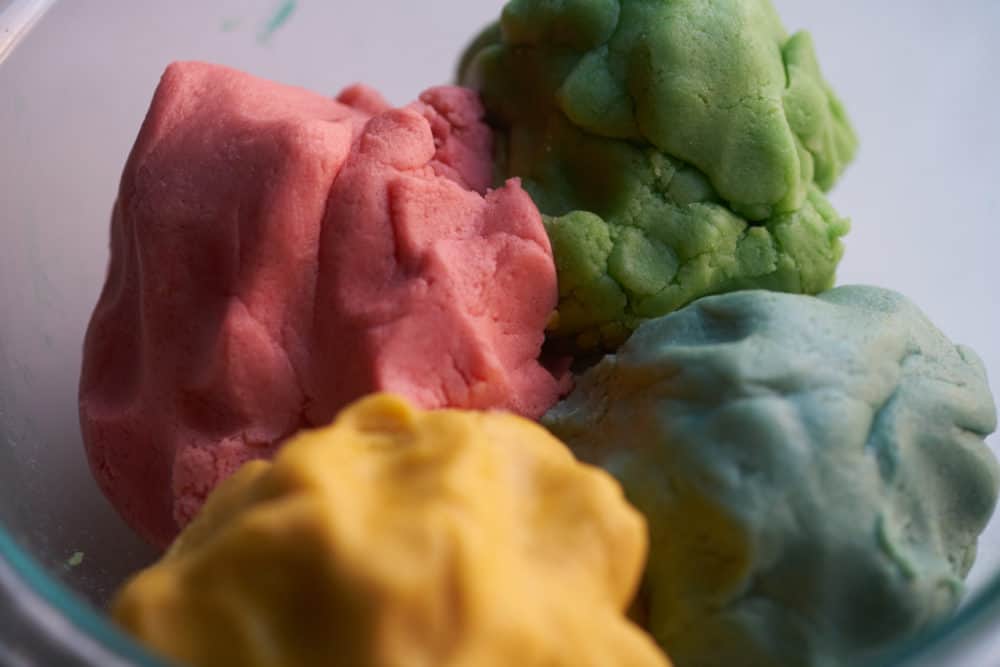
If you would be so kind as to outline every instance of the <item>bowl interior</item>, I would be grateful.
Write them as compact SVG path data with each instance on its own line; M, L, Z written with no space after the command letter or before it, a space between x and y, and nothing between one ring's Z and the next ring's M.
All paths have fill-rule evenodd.
M371 83L397 104L411 100L426 86L449 82L459 52L468 38L498 12L497 0L359 3L243 1L148 3L106 0L59 3L0 69L0 355L0 521L47 570L94 604L102 607L124 577L156 556L119 519L90 480L78 431L76 396L83 333L103 280L107 255L107 224L119 174L160 73L171 60L196 59L224 63L267 77L332 94L356 80ZM1000 233L992 218L1000 203L1000 131L994 121L1000 98L995 82L1000 50L992 35L1000 20L1000 2L968 0L962 12L941 13L939 2L877 3L856 0L830 4L774 0L790 31L805 27L813 33L824 72L844 102L861 137L862 151L831 196L834 206L854 221L838 282L875 284L897 289L912 298L948 336L979 351L994 382L1000 377L1000 348L993 333L1000 327L1000 308L993 293L998 277L996 254ZM980 556L969 580L970 591L981 590L1000 569L1000 522L994 521L981 540Z

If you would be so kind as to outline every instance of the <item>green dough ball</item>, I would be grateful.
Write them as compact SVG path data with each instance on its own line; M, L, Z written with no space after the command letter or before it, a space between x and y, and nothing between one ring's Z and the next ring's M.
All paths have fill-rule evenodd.
M600 216L615 250L606 256L600 281L595 275L589 284L612 281L625 299L609 299L611 284L595 290L566 289L553 335L576 340L577 347L614 345L599 332L632 328L648 317L664 314L698 297L746 286L797 292L815 292L830 287L842 250L839 239L848 229L823 196L853 156L857 143L842 106L822 77L808 33L787 36L769 0L513 0L505 6L499 23L487 28L466 51L459 66L459 82L479 90L498 130L497 177L520 176L543 213L556 219L581 210ZM589 243L589 226L577 241L564 229L562 247ZM556 255L560 268L580 273ZM691 229L706 223L711 229Z
M817 297L751 290L707 297L640 326L615 355L609 355L578 378L573 393L547 413L542 421L584 461L602 465L621 481L629 498L648 519L651 545L643 591L649 629L678 667L865 665L867 657L938 622L956 608L976 551L977 538L992 514L997 499L998 469L984 438L996 428L996 412L983 365L972 350L952 344L912 303L893 291L853 285L830 290Z

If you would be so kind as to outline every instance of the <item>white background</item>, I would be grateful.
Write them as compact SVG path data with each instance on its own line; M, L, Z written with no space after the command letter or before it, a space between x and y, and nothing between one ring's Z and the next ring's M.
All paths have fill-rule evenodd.
M107 244L107 220L121 167L162 68L173 59L208 59L331 94L357 79L373 84L397 104L412 100L423 87L449 82L457 55L474 31L497 14L501 3L478 0L351 2L299 1L287 22L268 37L263 28L283 3L271 0L138 2L131 0L68 0L58 5L0 69L0 382L7 443L20 462L16 481L22 536L52 565L82 550L85 562L66 574L71 583L95 599L103 598L123 565L140 563L151 555L119 523L89 480L77 435L75 397L82 333L103 278ZM1000 78L1000 1L843 0L839 2L775 1L790 31L806 27L813 33L823 69L845 104L860 135L863 148L830 198L838 210L854 220L838 282L863 282L894 288L911 297L952 338L979 351L996 385L1000 380L998 277L1000 146L998 82ZM992 571L1000 571L1000 527L995 523L984 542L972 582L977 588ZM1000 663L980 655L961 663L979 667Z

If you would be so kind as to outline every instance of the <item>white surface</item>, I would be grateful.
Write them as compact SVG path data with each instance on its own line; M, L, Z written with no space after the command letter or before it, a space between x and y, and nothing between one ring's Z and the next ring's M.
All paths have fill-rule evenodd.
M121 168L162 68L174 58L220 61L267 77L331 93L352 82L364 79L401 104L431 84L446 82L464 42L499 10L501 2L484 0L349 2L302 1L286 24L265 40L261 31L281 3L272 0L139 2L132 0L64 0L0 69L0 372L16 378L18 389L5 407L13 424L12 445L27 464L22 472L26 493L44 499L27 503L47 526L44 547L52 563L82 549L98 580L120 549L137 562L149 556L121 527L88 478L77 434L75 396L82 333L104 275L107 218ZM888 286L909 295L953 339L970 345L981 354L996 385L1000 382L1000 301L993 295L998 282L1000 131L997 127L1000 2L987 0L957 2L844 0L835 3L775 0L790 30L808 26L814 36L825 73L844 101L862 139L862 151L830 198L838 210L854 219L839 280ZM972 587L1000 568L1000 525L996 521L983 541ZM992 652L944 665L986 667L1000 663ZM72 581L97 598L106 594L106 585L81 575ZM100 517L101 531L88 528L94 516Z

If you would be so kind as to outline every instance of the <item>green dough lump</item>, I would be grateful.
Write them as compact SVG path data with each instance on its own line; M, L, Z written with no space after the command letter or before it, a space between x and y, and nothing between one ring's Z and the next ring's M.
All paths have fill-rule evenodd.
M643 320L670 312L700 296L747 287L813 293L831 287L848 225L823 197L855 153L856 139L840 103L822 78L808 33L787 36L769 0L513 0L504 7L500 22L486 29L468 49L459 65L459 82L479 90L498 130L497 177L519 176L546 217L562 283L559 313L552 331L580 348L614 348Z

